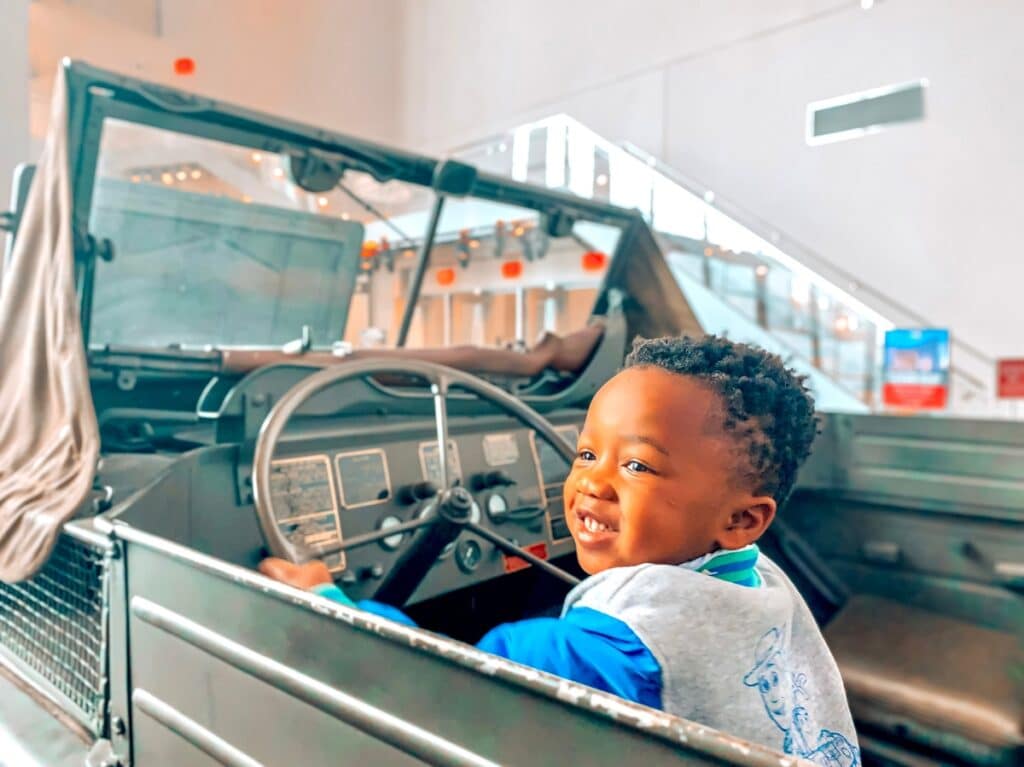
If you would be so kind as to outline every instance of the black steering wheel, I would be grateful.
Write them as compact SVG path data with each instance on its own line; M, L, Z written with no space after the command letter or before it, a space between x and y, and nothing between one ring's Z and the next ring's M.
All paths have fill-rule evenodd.
M272 554L298 564L416 530L416 537L386 574L373 599L397 606L403 605L417 588L445 548L466 529L490 542L506 553L517 556L565 583L576 585L579 581L576 577L538 557L473 520L474 497L448 474L448 436L447 395L453 384L491 402L533 430L570 464L575 459L575 451L558 433L548 420L510 394L472 374L424 361L374 359L328 367L307 377L291 388L273 407L262 424L255 445L252 474L254 505L263 537ZM346 380L381 375L412 376L427 381L433 397L441 484L434 501L434 513L418 519L352 538L307 546L296 545L283 534L277 525L271 498L271 475L273 455L285 426L294 413L313 396Z

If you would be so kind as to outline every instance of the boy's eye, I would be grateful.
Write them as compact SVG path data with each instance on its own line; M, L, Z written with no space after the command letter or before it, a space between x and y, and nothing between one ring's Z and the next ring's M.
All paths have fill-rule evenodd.
M590 461L595 460L596 456L591 450L586 449L582 449L577 452L577 457L579 460Z
M652 471L651 469L644 464L636 460L630 460L624 465L629 471L639 473Z

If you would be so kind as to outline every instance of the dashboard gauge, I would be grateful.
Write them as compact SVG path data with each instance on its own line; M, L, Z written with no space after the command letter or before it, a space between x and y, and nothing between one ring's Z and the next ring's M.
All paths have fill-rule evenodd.
M493 493L488 498L486 504L487 515L496 521L503 519L510 509L507 501L501 493Z
M395 533L397 534L381 539L380 545L387 550L393 551L400 547L404 538L404 533ZM377 526L381 530L397 526L403 523L399 517L391 515L381 519Z
M463 572L470 573L474 572L478 567L482 560L482 550L480 544L476 541L471 539L465 540L458 544L455 557L456 564Z

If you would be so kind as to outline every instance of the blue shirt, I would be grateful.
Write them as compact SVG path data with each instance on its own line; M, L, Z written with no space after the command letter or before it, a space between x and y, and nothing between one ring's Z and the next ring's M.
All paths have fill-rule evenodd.
M625 622L590 607L576 607L568 610L560 619L540 618L499 625L486 634L476 645L480 650L655 708L662 708L662 669L650 650ZM716 552L681 565L741 585L755 587L761 583L755 567L758 556L757 546L751 546L741 550ZM335 584L324 584L313 588L316 593L340 603L355 607L408 626L417 625L401 611L392 606L370 600L363 600L356 604Z

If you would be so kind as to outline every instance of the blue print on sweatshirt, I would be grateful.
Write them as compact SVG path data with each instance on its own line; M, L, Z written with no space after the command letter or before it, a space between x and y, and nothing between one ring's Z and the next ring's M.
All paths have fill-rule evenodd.
M824 767L856 767L860 764L859 749L840 733L824 728L819 729L815 739L814 733L817 727L809 710L802 703L811 697L807 690L808 679L806 674L795 671L790 664L783 641L785 633L778 628L772 628L761 637L756 646L754 667L742 678L745 686L757 689L769 718L783 734L782 751L800 756Z

